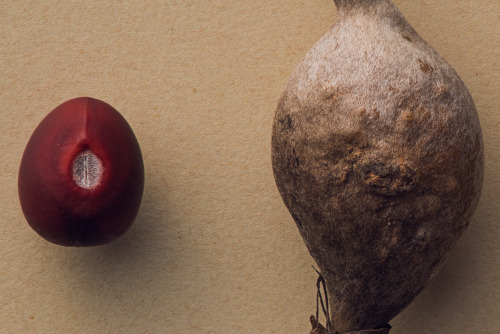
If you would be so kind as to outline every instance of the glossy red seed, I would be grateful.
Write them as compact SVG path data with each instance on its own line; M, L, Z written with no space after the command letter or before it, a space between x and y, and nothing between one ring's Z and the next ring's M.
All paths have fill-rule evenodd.
M136 217L141 203L144 185L144 170L142 156L138 142L132 130L126 121L113 107L97 99L83 97L66 101L48 114L36 128L25 149L20 166L18 184L20 201L23 212L30 226L45 239L54 243L67 246L93 246L107 243L117 238L127 231Z

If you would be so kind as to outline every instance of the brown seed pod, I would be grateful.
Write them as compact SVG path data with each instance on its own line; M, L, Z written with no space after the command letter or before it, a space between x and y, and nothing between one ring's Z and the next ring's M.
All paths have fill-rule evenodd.
M342 333L384 328L388 322L414 299L437 270L466 227L478 202L482 186L484 165L482 136L478 117L473 101L466 87L452 67L415 32L394 4L387 0L334 0L338 10L338 20L311 50L291 76L278 104L274 121L272 140L272 161L276 184L286 205L291 213L310 253L321 270L329 295L333 331Z

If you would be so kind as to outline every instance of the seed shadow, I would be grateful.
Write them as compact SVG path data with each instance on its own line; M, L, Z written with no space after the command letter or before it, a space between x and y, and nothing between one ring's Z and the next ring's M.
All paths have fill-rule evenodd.
M164 251L168 246L170 230L168 228L168 213L165 209L165 204L159 201L165 201L146 189L139 214L129 231L115 241L101 246L85 248L59 248L54 256L58 256L61 264L61 274L65 280L66 289L77 295L81 303L86 300L93 305L100 298L110 297L126 294L134 295L138 298L146 299L155 294L150 289L155 280L162 280L164 285L168 277L161 277L167 272L173 256L172 252Z

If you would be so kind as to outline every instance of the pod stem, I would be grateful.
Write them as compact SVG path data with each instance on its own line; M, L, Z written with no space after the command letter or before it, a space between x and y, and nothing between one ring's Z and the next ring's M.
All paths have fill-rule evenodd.
M334 2L337 8L337 10L341 10L341 9L353 7L355 6L367 8L371 6L381 2L387 2L387 0L334 0Z
M340 9L345 7L349 5L353 5L355 3L360 3L364 1L360 0L334 0L335 6L336 4L337 9Z
M345 0L334 0L335 6L336 4L337 9L340 8L340 7L344 1Z

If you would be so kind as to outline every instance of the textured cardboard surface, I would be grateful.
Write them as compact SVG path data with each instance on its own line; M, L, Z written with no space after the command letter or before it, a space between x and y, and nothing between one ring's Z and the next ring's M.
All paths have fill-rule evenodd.
M0 172L0 333L309 333L309 316L315 312L315 275L312 261L274 185L270 157L270 134L275 107L286 80L307 51L330 26L336 14L332 1L187 1L0 2L0 138L1 146ZM500 257L499 250L500 193L499 114L500 4L496 1L394 1L417 31L455 67L473 95L483 128L486 157L486 180L480 205L468 230L439 275L408 309L393 321L392 334L500 332ZM124 237L106 246L84 249L65 248L49 244L36 235L25 222L17 199L17 172L23 149L32 131L45 114L63 101L78 96L91 96L109 102L127 118L140 142L146 169L146 187L142 208L132 229Z

